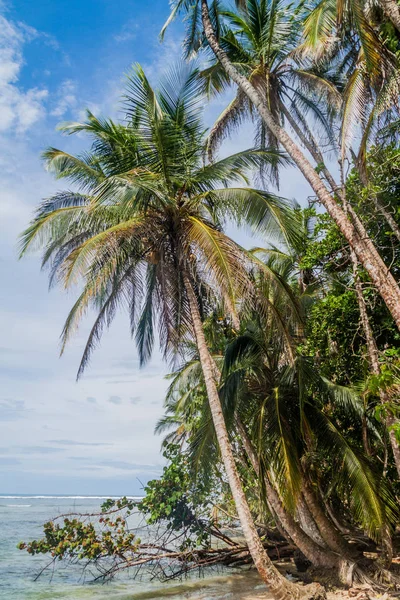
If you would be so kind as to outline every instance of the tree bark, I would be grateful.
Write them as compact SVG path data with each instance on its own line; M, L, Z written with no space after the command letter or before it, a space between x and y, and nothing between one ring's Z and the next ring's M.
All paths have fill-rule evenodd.
M385 265L371 240L360 235L355 226L348 218L341 206L337 203L312 165L285 130L276 122L260 94L247 78L240 74L219 45L210 19L207 0L201 0L202 19L205 35L210 47L228 75L248 97L256 108L265 124L279 141L291 157L314 191L318 199L333 219L341 232L355 252L360 262L365 268L392 315L397 326L400 330L400 290L394 278Z
M358 262L354 252L352 252L351 257L353 265L354 280L355 288L359 309L361 321L367 346L368 359L370 364L371 371L376 375L380 375L381 371L379 361L379 354L369 319L365 302L362 290L361 282L357 271L358 267ZM395 463L398 474L400 479L400 448L392 427L398 425L398 421L393 415L389 414L386 417L386 423ZM387 394L384 390L380 390L380 399L382 404L386 404L389 399Z
M299 522L302 529L312 540L320 546L324 548L328 547L326 543L324 542L314 518L308 506L303 494L300 494L297 503L296 509Z
M379 0L379 4L381 7L384 14L392 23L399 33L400 31L400 8L396 0Z
M333 508L330 505L328 500L324 497L321 489L319 487L319 494L323 501L325 509L331 520L339 532L340 531L343 535L348 535L352 533L352 531L342 523L338 519L334 512Z
M310 511L314 518L324 542L332 551L350 559L356 557L349 545L330 520L326 515L319 502L312 488L311 483L304 477L303 493Z
M333 553L330 550L320 546L304 532L288 511L284 508L276 491L266 475L264 482L268 500L280 521L282 526L293 542L309 561L316 567L331 569L335 569L339 572L345 571L341 556ZM237 417L236 422L243 446L249 458L255 472L259 477L260 471L260 466L258 458L245 427L241 421Z
M222 459L244 536L254 563L262 579L268 587L273 596L278 600L295 600L303 597L322 599L326 597L325 593L321 587L314 584L303 589L299 586L288 581L275 567L265 551L256 529L242 486L236 466L223 414L218 391L214 375L213 361L207 346L197 301L188 273L184 273L184 283L189 304L193 327L206 387L212 417L220 449Z

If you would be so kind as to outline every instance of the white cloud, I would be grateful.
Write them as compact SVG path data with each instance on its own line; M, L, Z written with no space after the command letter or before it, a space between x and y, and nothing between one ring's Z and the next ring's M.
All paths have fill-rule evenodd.
M133 20L129 20L128 22L124 24L120 32L114 36L114 40L118 43L135 40L137 33L139 27L137 22Z
M23 133L45 115L44 102L49 92L45 89L32 88L25 91L18 86L19 76L24 63L22 51L24 45L40 35L36 30L21 23L16 24L8 20L0 14L0 131L14 130L18 133Z
M51 111L52 116L60 117L62 116L71 109L75 107L77 103L76 92L76 83L71 80L65 80L61 85L58 91L57 95L58 99L56 105Z
M163 76L164 73L168 72L168 68L169 68L182 60L182 46L181 42L173 38L169 38L161 43L159 42L154 42L154 54L152 54L152 62L144 63L143 66L146 75L154 85L157 85L159 78Z

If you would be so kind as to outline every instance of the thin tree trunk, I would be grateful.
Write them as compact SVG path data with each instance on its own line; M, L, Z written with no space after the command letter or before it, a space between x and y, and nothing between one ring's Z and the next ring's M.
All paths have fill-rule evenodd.
M262 97L247 78L240 74L220 46L214 32L208 9L208 0L201 0L203 26L206 38L213 52L230 78L238 85L251 101L259 113L264 123L279 141L291 157L313 189L319 200L336 223L339 229L356 253L359 260L366 270L392 315L400 330L400 290L394 278L390 273L370 239L360 235L354 224L350 222L341 206L335 200L312 165L292 139L287 133L274 119Z
M353 267L356 294L358 302L361 320L366 340L369 360L371 370L375 375L379 375L381 371L379 363L379 356L378 351L369 320L366 306L362 290L361 283L358 273L358 265L357 258L354 252L351 252L351 256ZM389 527L385 524L381 533L382 537L382 552L381 559L385 567L390 568L393 557L393 546ZM396 463L396 454L399 458L399 448L395 435L392 447L397 469L400 477L400 463ZM380 392L380 399L383 404L388 400L386 392L382 390ZM388 426L387 418L386 425Z
M384 14L392 23L399 33L400 31L400 8L398 3L394 0L379 0L379 4L381 7Z
M381 372L379 361L379 354L370 323L360 280L358 273L358 262L354 252L352 252L351 257L353 265L355 288L360 313L361 321L367 346L368 358L371 370L375 375L379 375ZM395 463L398 474L400 479L400 449L393 427L399 424L398 420L394 416L389 413L386 417L386 423ZM386 404L389 399L385 390L380 390L380 399L382 404Z
M322 498L326 511L329 516L331 520L339 531L344 535L348 535L352 533L350 529L340 522L335 514L333 509L330 505L328 500L324 497L322 490L319 487L319 493L321 498Z
M376 194L373 194L372 200L377 211L380 212L387 222L395 235L398 241L400 241L400 228L390 212L386 208L379 200Z
M338 190L338 186L330 172L325 165L324 159L320 151L316 142L309 131L311 137L309 140L295 120L282 101L281 109L290 125L304 146L318 165L322 163L324 165L322 171L331 189L334 193Z
M300 494L297 503L296 509L299 522L301 527L306 534L316 543L320 546L324 548L328 547L324 541L321 535L317 525L304 498L303 494Z
M368 431L368 424L367 419L365 414L364 413L362 420L362 434L363 446L365 454L371 458L372 454L369 442Z
M242 486L236 466L225 422L216 383L214 376L213 361L207 346L197 301L193 288L188 275L184 273L184 283L189 304L193 327L206 387L212 417L220 449L222 459L244 536L254 563L262 579L266 584L273 595L277 600L294 600L304 597L323 600L326 596L321 586L314 584L303 589L287 580L275 567L265 551L256 529Z

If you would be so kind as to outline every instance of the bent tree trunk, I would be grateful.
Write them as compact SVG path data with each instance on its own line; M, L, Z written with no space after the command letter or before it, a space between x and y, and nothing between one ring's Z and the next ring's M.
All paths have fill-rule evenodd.
M390 273L371 240L361 235L355 226L348 218L342 207L337 203L312 165L285 130L276 122L260 94L248 79L239 73L219 44L215 34L209 13L207 0L201 0L202 20L206 38L213 52L228 75L248 97L259 113L264 123L287 151L314 191L318 199L333 219L341 232L357 255L358 259L368 273L373 283L386 304L394 319L398 328L400 329L400 290L394 278Z
M290 582L280 574L266 553L257 532L242 486L236 466L224 418L214 374L213 361L208 349L206 342L196 296L188 275L184 273L184 283L189 305L195 337L197 345L211 412L217 439L219 444L222 459L244 536L254 563L262 579L268 587L270 591L277 600L295 600L303 597L316 600L325 598L325 593L319 585L307 586L303 588Z
M296 513L301 527L306 534L316 543L320 546L324 548L328 547L322 538L318 528L314 519L304 498L303 494L300 494L297 502Z
M292 515L284 508L276 491L270 482L266 474L264 481L267 498L282 526L290 538L297 547L312 564L315 567L319 568L334 569L337 573L342 582L346 584L351 583L350 579L354 563L353 559L348 551L337 553L328 548L321 546L310 537L299 525L294 519ZM236 420L237 427L243 446L256 474L259 476L260 470L260 463L244 425L238 417Z
M311 482L307 480L306 475L304 475L303 492L306 502L315 521L322 537L326 545L334 552L341 556L349 558L356 558L357 554L349 545L344 537L340 533L325 513L320 503L318 498L312 488Z

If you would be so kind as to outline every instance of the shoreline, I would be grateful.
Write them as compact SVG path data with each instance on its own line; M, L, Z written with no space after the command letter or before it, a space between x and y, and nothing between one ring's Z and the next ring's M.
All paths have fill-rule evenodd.
M172 582L158 591L149 591L134 593L129 596L129 600L156 600L164 598L171 600L187 598L193 600L275 600L263 583L255 570L250 567L245 570L227 575L218 575L173 583ZM327 600L390 600L396 598L388 593L374 593L368 585L356 585L349 589L337 589L327 592ZM279 563L277 567L289 574L293 567L290 563Z

